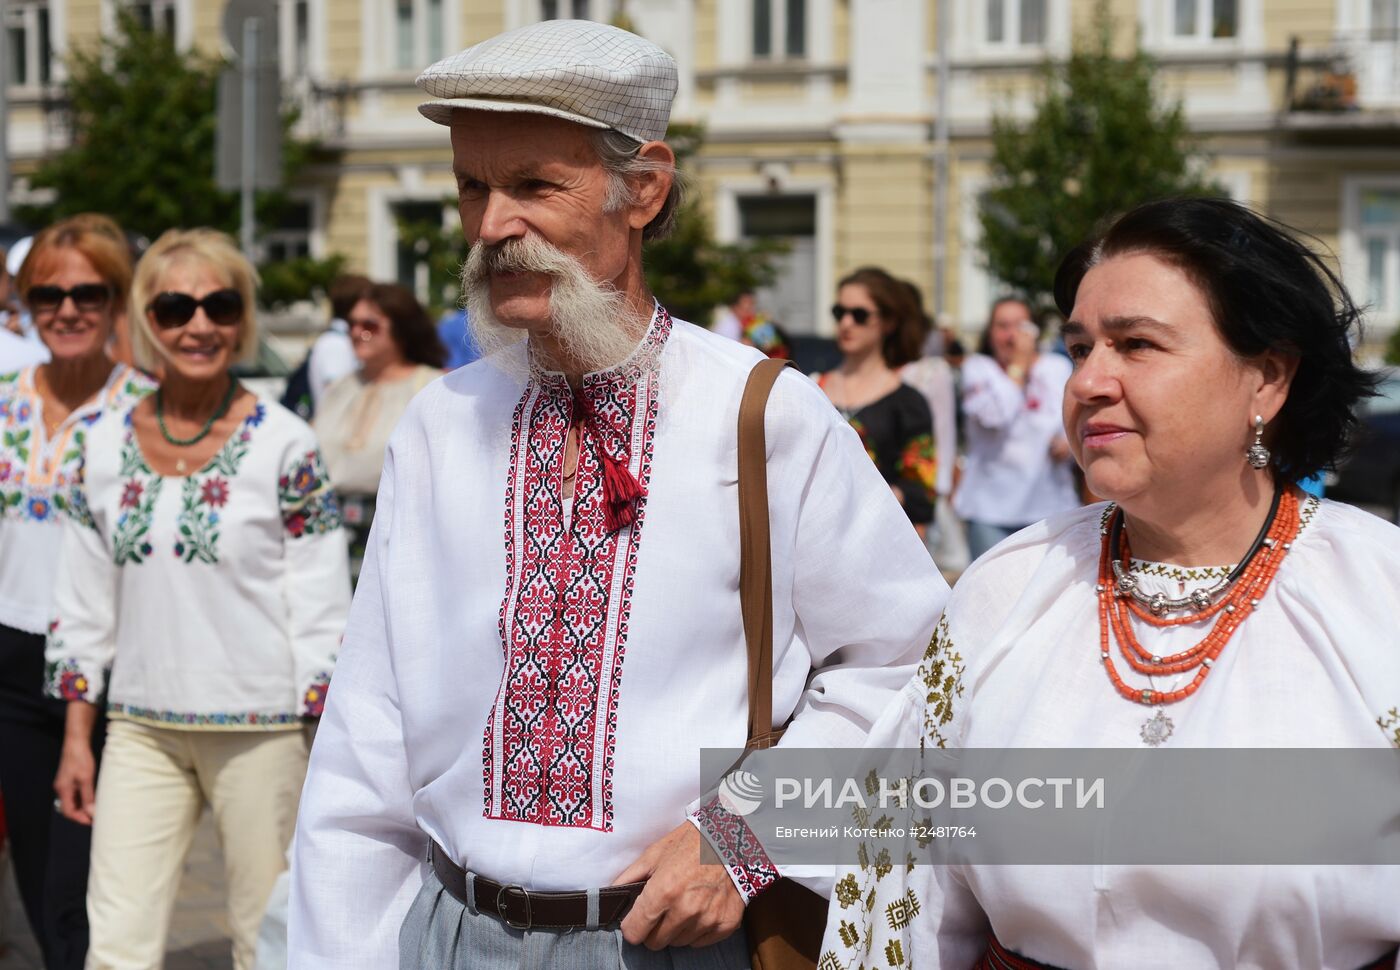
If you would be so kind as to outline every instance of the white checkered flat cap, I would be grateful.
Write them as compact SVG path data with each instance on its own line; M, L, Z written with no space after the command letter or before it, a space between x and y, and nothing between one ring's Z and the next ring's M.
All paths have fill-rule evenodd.
M434 122L449 126L454 108L545 114L599 129L613 129L642 142L664 139L678 81L675 61L665 51L639 36L605 24L574 20L550 20L506 32L433 64L417 78L417 87L438 99L419 105L419 112Z

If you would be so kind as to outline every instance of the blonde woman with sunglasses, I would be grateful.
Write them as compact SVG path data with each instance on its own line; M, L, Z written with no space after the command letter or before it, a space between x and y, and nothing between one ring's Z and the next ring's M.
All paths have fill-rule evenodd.
M95 786L91 761L64 756L55 784L65 817L94 828L88 905L91 933L88 969L160 965L184 856L205 802L212 807L224 849L235 968L252 968L259 922L290 839L307 758L306 723L320 715L349 601L347 558L339 512L311 428L288 411L240 387L229 368L256 348L255 272L226 236L209 230L166 232L142 259L133 282L130 314L137 359L164 374L160 391L89 434L63 548L64 559L47 646L49 693L68 702L68 740L76 748L88 734L104 692L111 720L101 776Z
M74 219L57 223L38 235L15 280L49 359L0 377L0 739L0 788L11 833L18 886L28 920L49 969L82 967L87 939L85 905L89 832L56 815L52 785L64 745L64 705L44 696L44 640L56 579L68 491L77 475L83 439L104 423L119 424L112 412L126 410L155 385L131 367L115 362L108 353L132 278L130 254L119 232L98 231L91 222ZM103 736L99 727L74 748L73 757L94 766Z

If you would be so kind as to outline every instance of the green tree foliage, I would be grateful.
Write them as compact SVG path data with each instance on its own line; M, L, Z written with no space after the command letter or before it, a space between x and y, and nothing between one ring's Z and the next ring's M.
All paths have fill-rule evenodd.
M698 203L693 196L681 208L671 237L645 244L643 262L648 283L661 303L682 319L707 324L714 307L732 301L739 293L771 283L776 273L775 256L786 251L786 243L765 239L730 246L716 243ZM459 271L466 254L466 245L456 224L447 229L434 220L412 222L400 219L398 238L428 265L430 311L435 315L458 305L460 297ZM673 125L666 136L683 168L703 142L703 132L698 126ZM444 199L444 207L455 207L455 199Z
M993 120L993 186L981 201L980 218L987 267L994 275L1038 305L1048 304L1059 259L1109 217L1149 200L1177 195L1218 195L1221 190L1203 177L1203 159L1180 104L1162 104L1154 90L1155 63L1138 47L1128 59L1115 58L1111 50L1112 21L1101 4L1092 37L1078 43L1068 61L1045 65L1043 90L1033 118L1024 127L1002 116Z
M86 211L108 214L129 231L151 239L173 227L213 227L236 235L239 225L239 194L218 189L214 176L217 117L215 88L224 62L196 51L178 52L170 35L144 28L133 15L121 11L116 32L93 46L69 54L67 91L73 135L69 149L43 160L31 184L54 191L53 205L22 210L20 217L34 226ZM274 266L262 268L275 279L278 302L310 295L317 279L325 274L330 261L311 261L285 272ZM316 146L287 137L284 141L284 179L293 178L316 151ZM257 193L258 224L272 224L288 200L281 190ZM307 282L305 293L285 289L299 278ZM294 114L284 118L284 130L295 122Z

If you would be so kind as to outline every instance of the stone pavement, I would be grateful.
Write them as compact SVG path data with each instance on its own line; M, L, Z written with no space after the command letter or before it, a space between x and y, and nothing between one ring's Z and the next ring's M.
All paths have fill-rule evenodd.
M226 917L222 859L211 815L206 811L186 861L178 902L173 917L164 970L231 970L232 964ZM7 952L0 956L0 970L43 970L30 933L7 864L4 876L6 884L0 891L0 917L4 921L0 935L9 945Z

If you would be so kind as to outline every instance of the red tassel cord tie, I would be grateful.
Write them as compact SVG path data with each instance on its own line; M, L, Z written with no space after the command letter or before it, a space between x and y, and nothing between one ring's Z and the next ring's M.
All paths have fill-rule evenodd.
M606 440L611 429L602 422L583 394L574 393L575 410L582 418L582 423L596 440L603 474L605 524L609 532L616 532L635 523L638 515L638 501L645 497L645 492L628 467L630 456L624 451L621 457L614 457L608 449Z

